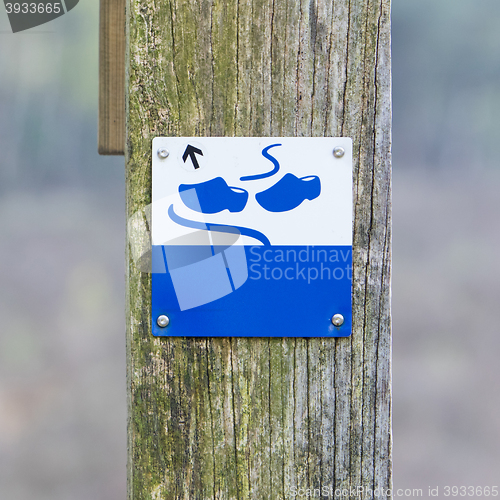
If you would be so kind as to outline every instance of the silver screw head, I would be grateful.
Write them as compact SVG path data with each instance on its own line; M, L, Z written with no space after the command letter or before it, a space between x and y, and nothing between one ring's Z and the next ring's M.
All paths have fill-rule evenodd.
M336 158L340 158L344 156L345 152L345 151L342 147L338 146L333 149L333 153Z
M167 158L169 155L169 151L165 148L159 148L157 152L158 156L163 159Z
M157 319L157 324L159 327L164 328L168 325L170 321L168 317L165 315L160 315Z
M339 327L344 323L344 317L340 314L336 314L332 317L331 321L334 326Z

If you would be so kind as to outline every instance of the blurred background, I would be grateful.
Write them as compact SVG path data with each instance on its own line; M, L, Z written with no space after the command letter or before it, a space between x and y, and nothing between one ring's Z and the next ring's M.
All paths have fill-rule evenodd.
M0 14L0 498L12 500L123 500L126 495L126 423L124 305L124 158L97 156L98 2L82 2L68 14L30 31L12 35L4 8ZM394 178L394 260L393 295L394 341L394 476L396 488L423 488L449 485L500 486L500 329L497 319L500 295L500 166L498 158L500 126L500 2L496 0L393 0Z

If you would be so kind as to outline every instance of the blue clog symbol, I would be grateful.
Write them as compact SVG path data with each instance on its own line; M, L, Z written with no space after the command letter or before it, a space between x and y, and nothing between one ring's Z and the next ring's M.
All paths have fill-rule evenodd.
M222 177L218 177L205 182L194 184L181 184L179 187L179 193L184 204L191 209L206 214L212 214L220 212L227 209L231 212L239 212L243 210L247 203L248 199L248 192L243 189L235 187L230 187Z
M194 211L206 214L214 214L226 210L230 212L241 212L248 202L249 194L246 190L228 185L222 177L217 177L204 182L193 184L180 184L179 193L184 204ZM288 172L279 181L269 188L255 195L256 200L261 207L270 212L285 212L293 210L299 206L306 200L314 200L321 194L321 182L319 176L311 175L300 178ZM240 177L240 181L255 181L276 175L280 169L279 161L268 152L272 148L280 146L282 144L273 144L262 149L262 155L273 164L273 170L264 173ZM209 221L201 222L182 217L175 211L172 204L168 212L170 219L179 225L195 229L209 230L216 225ZM254 229L241 226L233 226L232 230L238 230L242 236L249 236L259 241L264 245L271 245L266 235ZM231 226L218 225L218 232L231 232Z
M292 210L301 205L304 200L313 200L319 196L321 192L321 183L318 176L308 176L299 178L292 174L288 173L275 184L266 190L256 194L256 200L264 209L270 212L283 212Z

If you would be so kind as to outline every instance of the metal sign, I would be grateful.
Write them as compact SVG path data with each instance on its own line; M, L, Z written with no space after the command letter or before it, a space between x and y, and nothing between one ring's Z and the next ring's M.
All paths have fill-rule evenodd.
M352 140L347 138L174 138L157 137L152 142L152 329L155 336L333 337L351 335L352 243Z

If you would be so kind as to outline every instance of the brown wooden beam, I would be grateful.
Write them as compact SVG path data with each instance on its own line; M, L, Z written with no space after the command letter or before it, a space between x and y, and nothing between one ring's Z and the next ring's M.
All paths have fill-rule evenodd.
M125 7L125 0L100 0L100 27L99 62L99 108L98 131L98 153L104 155L124 155L125 137Z

